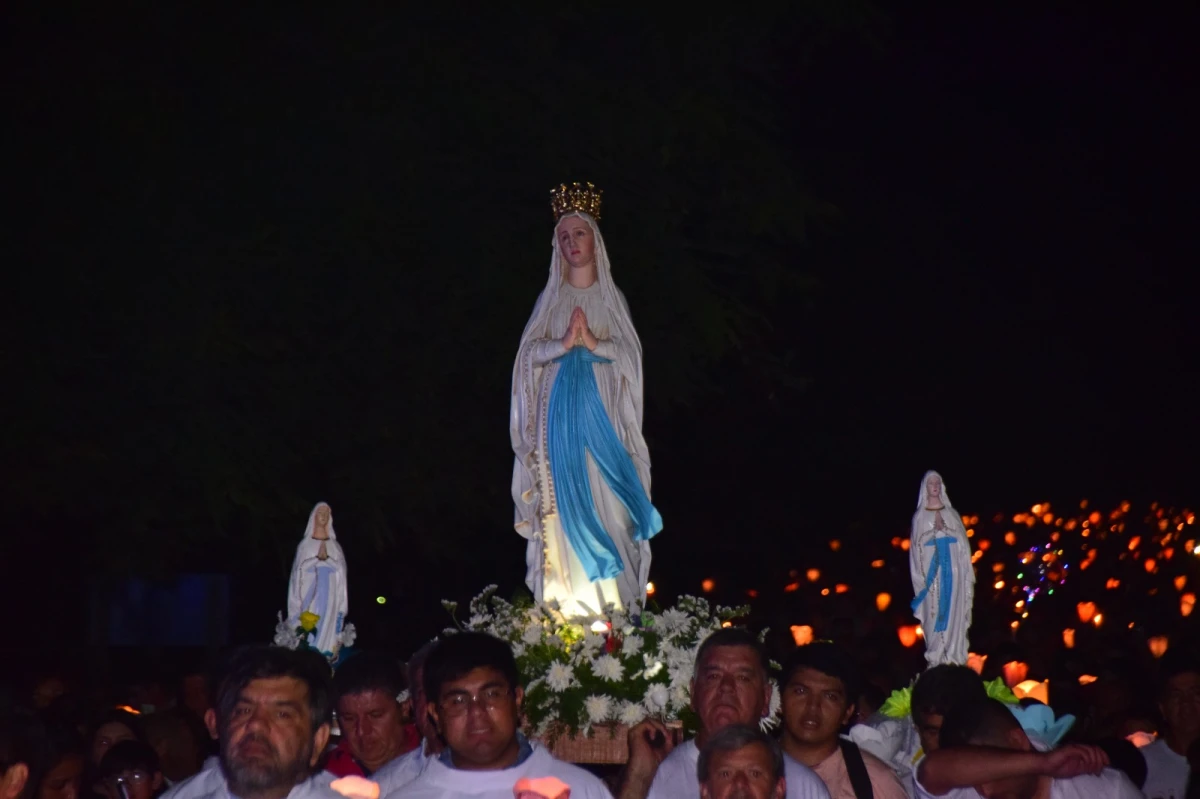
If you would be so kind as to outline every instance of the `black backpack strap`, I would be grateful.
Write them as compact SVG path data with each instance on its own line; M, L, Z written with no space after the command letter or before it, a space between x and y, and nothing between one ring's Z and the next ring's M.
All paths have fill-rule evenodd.
M845 762L849 778L857 799L873 799L873 790L865 762L858 746L852 741L839 737L839 743Z

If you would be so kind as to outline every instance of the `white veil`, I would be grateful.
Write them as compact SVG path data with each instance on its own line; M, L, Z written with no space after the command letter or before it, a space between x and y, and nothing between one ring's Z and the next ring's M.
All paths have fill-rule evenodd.
M926 472L921 482L917 510L918 513L926 509L928 498L928 482L931 477L937 477L941 486L941 490L940 494L942 502L947 509L954 509L946 490L945 482L939 473L934 470L931 470Z
M552 235L552 255L547 284L539 296L523 334L513 372L510 414L510 435L515 457L512 491L516 509L516 529L523 537L532 538L540 524L535 518L538 496L536 449L538 444L537 413L539 367L534 361L537 344L550 335L547 326L565 276L557 235ZM629 450L645 489L649 495L649 455L641 430L643 416L642 349L624 297L613 281L610 263L598 224L592 216L582 211L563 215L555 225L568 216L576 216L586 221L594 233L597 276L603 301L610 314L610 338L617 344L614 364L623 378L619 408L613 408L623 424L613 423L618 435Z
M288 617L293 620L298 619L304 607L301 607L306 589L303 572L309 562L318 559L321 543L325 544L328 561L336 565L343 577L338 583L339 598L343 609L348 611L348 598L345 577L345 560L343 552L336 539L331 508L326 502L318 502L313 508L308 519L303 538L297 549L292 570L288 600ZM323 507L329 511L329 521L327 527L328 539L324 541L314 539L315 517L318 510Z

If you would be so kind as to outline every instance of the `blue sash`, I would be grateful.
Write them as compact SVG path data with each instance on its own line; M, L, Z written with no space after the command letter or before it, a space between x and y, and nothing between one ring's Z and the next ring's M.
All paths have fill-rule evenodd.
M558 360L559 368L550 396L548 414L548 453L558 512L565 535L591 581L615 577L623 571L624 565L614 542L603 526L595 506L587 469L587 454L590 453L606 483L628 511L634 526L632 536L635 541L647 541L663 529L661 516L651 503L641 483L632 459L617 435L603 405L593 371L593 363L611 363L582 347L574 347Z
M927 573L925 586L914 599L911 606L914 614L925 599L936 579L939 583L938 608L933 632L944 632L947 628L953 588L953 566L949 546L956 541L953 537L938 537L924 545L936 548Z

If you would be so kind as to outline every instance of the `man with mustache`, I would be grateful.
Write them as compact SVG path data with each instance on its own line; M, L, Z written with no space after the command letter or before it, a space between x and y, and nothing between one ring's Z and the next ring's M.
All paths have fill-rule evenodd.
M894 773L884 762L840 737L841 731L855 715L858 690L857 670L852 660L832 643L819 642L797 648L785 664L781 675L783 724L782 744L785 755L785 768L791 782L793 769L800 764L814 770L826 785L833 799L907 799L907 795Z
M712 736L731 725L757 725L768 715L771 692L766 651L756 636L747 630L730 627L712 633L698 648L691 688L691 704L699 719L699 729L696 738L675 746L671 732L658 720L648 719L629 731L630 761L623 776L620 799L694 799L701 793L697 771L700 750ZM786 795L794 799L830 799L824 784L810 769L798 765L795 777L787 780Z
M437 644L436 640L425 645L410 657L407 667L412 703L414 723L421 737L419 744L412 750L390 762L372 775L372 779L380 786L381 796L387 796L403 787L420 776L428 762L442 752L443 747L441 739L429 712L429 702L424 690L424 669L426 660Z
M220 747L219 758L224 784L204 796L208 799L336 799L340 796L329 787L333 776L323 772L314 777L314 768L329 742L332 690L328 663L317 653L270 647L248 647L233 656L218 689L216 719Z
M731 725L710 737L700 752L697 768L701 799L785 799L786 787L783 754L777 742L756 726Z

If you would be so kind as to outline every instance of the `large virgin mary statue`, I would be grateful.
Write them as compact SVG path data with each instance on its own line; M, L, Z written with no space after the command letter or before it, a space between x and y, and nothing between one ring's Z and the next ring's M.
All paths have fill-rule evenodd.
M975 577L969 543L959 514L953 509L940 474L929 470L922 481L918 505L913 518L909 553L911 574L915 595L911 608L923 626L927 665L951 664L966 665L968 657L968 633L971 621Z
M298 545L288 590L288 620L293 630L302 624L302 613L310 613L318 618L308 637L308 644L328 656L338 654L348 608L347 573L344 554L336 539L330 506L320 501L310 514L302 542Z
M566 617L597 614L607 602L622 607L644 602L651 557L649 540L662 529L662 520L650 501L650 458L642 432L643 401L641 345L624 298L612 280L609 261L598 226L601 194L590 184L551 191L556 223L549 277L523 334L513 373L510 430L515 459L512 487L516 531L528 540L526 582L538 600L557 601Z

